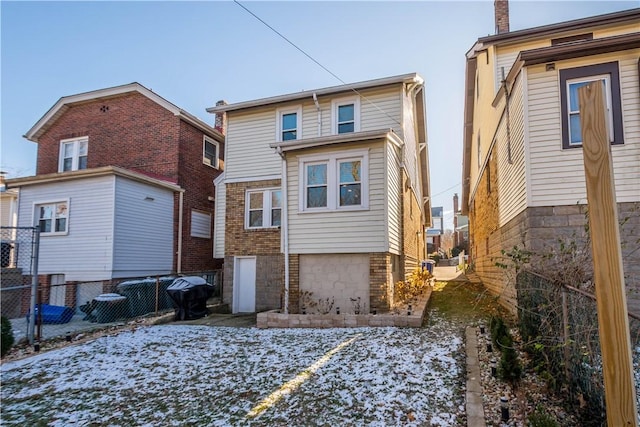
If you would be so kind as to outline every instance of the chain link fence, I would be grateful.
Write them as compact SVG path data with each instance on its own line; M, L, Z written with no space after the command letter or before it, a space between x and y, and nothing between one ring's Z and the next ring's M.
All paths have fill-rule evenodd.
M517 277L516 285L518 302L518 317L520 333L526 350L531 355L533 366L550 387L558 392L567 392L571 402L579 406L583 419L584 425L606 425L606 412L604 396L604 382L598 325L596 300L594 294L569 286L561 286L538 274L522 270ZM636 399L640 401L640 315L629 312L629 322L635 375Z
M87 331L125 323L133 319L174 313L178 307L195 312L205 313L208 305L221 300L222 270L190 273L189 278L198 277L198 281L192 280L191 289L183 288L172 295L169 288L179 276L175 275L93 281L67 281L64 274L38 274L39 229L35 228L2 227L0 231L2 271L2 277L0 291L1 315L10 319L16 343L26 339L29 343L78 334ZM197 288L201 284L205 290Z

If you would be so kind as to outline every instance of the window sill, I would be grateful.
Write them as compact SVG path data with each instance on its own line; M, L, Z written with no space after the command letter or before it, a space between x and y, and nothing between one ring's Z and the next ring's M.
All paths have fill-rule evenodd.
M370 211L369 207L358 206L356 207L344 207L332 209L327 208L325 209L317 209L299 210L298 213L301 214L309 214L328 213L351 212L366 211Z

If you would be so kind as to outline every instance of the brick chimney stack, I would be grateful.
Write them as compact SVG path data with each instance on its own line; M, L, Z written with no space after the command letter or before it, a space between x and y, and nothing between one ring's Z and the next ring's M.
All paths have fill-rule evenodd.
M457 222L457 217L459 206L459 202L457 193L454 193L453 200L453 210L454 215L453 219L454 225L454 230L456 229L458 225Z
M219 131L224 135L226 134L226 113L224 112L219 112L215 114L215 128ZM216 106L227 105L229 104L224 100L220 100L216 102Z
M509 33L509 7L508 0L494 0L495 24L495 28L496 34Z

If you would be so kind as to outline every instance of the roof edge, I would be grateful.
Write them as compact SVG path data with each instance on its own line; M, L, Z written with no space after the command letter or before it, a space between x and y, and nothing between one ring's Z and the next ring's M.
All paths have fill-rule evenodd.
M525 38L530 38L533 36L543 36L556 33L560 31L583 30L587 26L595 26L626 22L634 22L640 19L640 8L634 8L621 11L582 18L541 26L499 34L482 37L478 39L478 43L489 44L506 41L516 41Z
M137 181L169 189L178 192L186 191L176 183L155 178L136 171L115 166L106 166L103 167L87 169L69 172L55 173L15 178L6 180L7 188L18 188L26 186L56 182L67 181L86 178L91 178L109 175L113 175L125 177Z
M306 90L299 92L252 100L207 108L206 111L210 113L226 112L262 106L296 100L306 98L310 98L315 94L319 96L335 93L382 86L393 84L414 82L418 81L422 83L424 80L416 73L406 74L359 82L310 90Z

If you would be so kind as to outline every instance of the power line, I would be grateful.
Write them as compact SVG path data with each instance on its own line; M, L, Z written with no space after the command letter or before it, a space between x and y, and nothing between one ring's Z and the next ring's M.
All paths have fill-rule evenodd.
M367 102L400 126L403 125L397 120L357 90L345 82L338 76L289 39L253 12L243 5L237 0L233 0L235 3L271 30L304 55L328 73L361 97Z
M438 193L431 196L431 198L438 196L447 192L448 191L457 187L462 184L461 183L461 182L458 183Z

